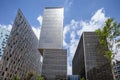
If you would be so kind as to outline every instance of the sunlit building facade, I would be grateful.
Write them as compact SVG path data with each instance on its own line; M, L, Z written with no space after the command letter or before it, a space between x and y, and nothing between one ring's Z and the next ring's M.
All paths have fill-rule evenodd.
M42 25L40 37L39 44L39 49L62 49L63 45L63 13L64 9L60 7L61 8L51 7L46 7L44 10Z
M9 31L1 26L0 27L0 61L2 57L4 52L5 47L7 43L7 41L9 37L10 31Z
M42 74L47 80L61 80L59 79L65 80L67 76L67 50L63 49L63 13L64 9L60 7L46 7L44 10L42 25L40 37L39 46L39 50L43 56Z
M41 72L41 65L40 58L41 56L38 50L38 40L36 36L32 30L32 29L24 16L20 9L19 9L16 17L14 21L14 22L10 35L6 46L5 51L3 55L1 64L2 64L0 68L0 80L12 80L13 77L18 76L22 79L20 80L25 80L26 74L31 71L36 72L34 73L40 74Z

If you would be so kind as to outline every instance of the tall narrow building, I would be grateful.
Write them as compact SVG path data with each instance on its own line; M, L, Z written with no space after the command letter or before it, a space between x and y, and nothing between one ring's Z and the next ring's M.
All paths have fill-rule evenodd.
M46 7L44 10L43 21L42 25L40 38L39 45L39 50L43 56L42 74L44 76L49 80L65 79L67 74L67 50L66 50L62 48L63 46L63 8L59 7Z
M102 54L98 52L98 48L97 47L99 43L97 34L94 32L84 32L82 35L79 43L75 54L72 62L73 75L80 75L80 77L84 77L87 80L113 80L112 72L111 70L110 61Z
M6 29L0 26L0 61L2 57L5 49L5 47L7 43L7 41L9 37L10 31L9 31Z
M40 38L39 43L39 49L62 49L63 45L63 11L64 9L60 7L61 8L51 7L46 7L44 10L42 25Z
M22 10L18 10L18 12L16 18L15 18L13 26L7 43L4 54L3 55L1 64L2 64L0 68L0 80L12 80L13 77L18 76L22 79L20 80L25 80L27 72L34 71L32 72L39 73L40 75L41 71L41 66L40 57L41 57L39 52L38 49L38 40L36 36L32 30L32 29L21 11Z

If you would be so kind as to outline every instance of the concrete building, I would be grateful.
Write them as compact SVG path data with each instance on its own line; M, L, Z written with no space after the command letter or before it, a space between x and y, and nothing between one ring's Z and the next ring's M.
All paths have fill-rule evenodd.
M84 32L82 35L76 51L72 62L73 71L73 75L80 75L82 77L86 78L86 80L113 80L113 78L110 64L109 60L106 59L106 57L104 57L104 55L98 52L98 47L97 47L99 43L97 34L94 32Z
M5 47L7 43L7 41L9 37L10 31L9 31L6 29L0 26L0 61L2 57L4 52Z
M49 80L57 80L61 79L62 80L66 79L67 75L67 50L65 50L61 47L63 47L63 8L59 7L46 7L44 11L43 20L41 31L40 39L39 44L39 49L41 53L43 56L42 74L44 76Z
M2 66L0 68L0 80L13 80L11 79L15 76L18 76L22 79L20 80L24 80L26 76L26 73L30 71L34 71L35 73L39 73L39 74L41 73L41 69L40 54L37 48L38 46L38 40L29 24L25 18L22 12L20 11L22 10L18 10L18 12L16 18L15 18L13 26L7 43L4 54L2 58Z
M43 53L44 51L43 56L44 58L43 59L42 74L42 75L46 76L48 80L58 80L55 78L59 78L60 75L60 78L65 79L67 78L62 76L66 76L67 74L67 59L66 61L67 55L66 56L67 52L68 51L61 49L44 49Z
M120 61L115 61L117 62L113 64L113 68L114 76L115 80L120 80Z

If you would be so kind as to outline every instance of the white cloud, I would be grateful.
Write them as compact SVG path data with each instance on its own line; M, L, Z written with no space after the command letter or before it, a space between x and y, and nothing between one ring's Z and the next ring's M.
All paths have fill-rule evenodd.
M37 17L37 21L38 21L40 25L37 27L32 26L32 29L39 40L41 29L43 17L41 15Z
M70 29L69 26L65 26L63 32L63 46L67 48L68 46L65 40L66 39L66 35Z
M39 40L41 30L39 26L39 28L37 27L33 27L32 25L32 29L35 34Z
M66 42L64 38L63 41L63 45L66 49L68 46Z
M39 40L39 38L41 29L40 30L40 26L39 28L37 27L32 26L32 29ZM2 27L9 31L11 31L12 27L12 25L11 24L7 25L1 25L0 23L0 27Z
M41 15L36 19L39 21L41 27L43 18Z
M72 67L68 65L67 69L67 73L68 75L72 75Z
M67 32L71 29L70 28L69 26L65 26L63 32L64 35L63 36L65 40L66 36Z
M73 0L65 0L65 4L64 5L65 11L68 11L72 5L73 4Z
M106 20L105 13L105 12L103 8L100 9L95 13L96 14L92 16L91 21L99 22L104 23L102 22Z
M75 21L73 18L70 23L71 24L66 25L64 28L64 33L63 31L64 37L64 42L66 42L65 45L69 46L67 47L68 51L68 74L71 74L72 70L71 71L72 67L71 65L72 63L72 59L75 53L79 40L79 39L81 35L84 31L94 31L99 28L102 28L104 24L105 21L108 17L105 16L105 12L103 8L102 8L98 10L93 14L93 15L89 21L82 20L78 21Z
M37 20L39 21L40 25L41 26L36 27L32 26L32 29L38 39L39 39L41 30L42 20L42 16L38 16ZM7 25L4 25L0 24L0 27L2 27L8 30L9 31L11 31L12 27L12 25L11 24Z
M103 8L102 8L98 10L97 10L93 16L91 17L90 21L82 21L84 20L80 21L80 26L82 26L82 29L78 30L77 33L79 35L83 34L82 33L82 32L87 31L94 31L99 28L102 28L104 24L104 23L108 17L105 16L105 12Z
M39 40L39 38L41 29L40 30L40 26L39 28L37 27L32 26L32 29L35 34ZM11 24L7 25L1 25L0 23L0 27L2 27L9 31L11 31L12 27L12 25Z
M12 27L12 25L11 24L7 25L4 25L0 24L0 27L2 27L8 30L9 31L11 31Z

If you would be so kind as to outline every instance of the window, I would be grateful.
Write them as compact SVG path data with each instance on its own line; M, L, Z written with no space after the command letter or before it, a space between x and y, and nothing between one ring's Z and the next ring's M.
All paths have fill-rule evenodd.
M7 71L9 69L7 68L4 70Z
M3 71L2 76L4 76L4 72Z
M7 62L9 59L10 58L7 58Z
M10 53L10 58L12 56Z

